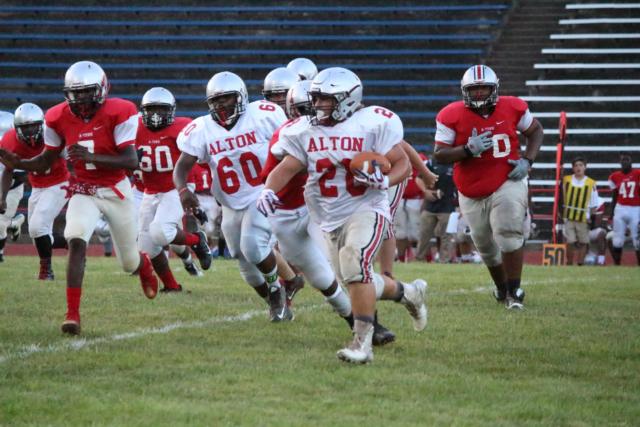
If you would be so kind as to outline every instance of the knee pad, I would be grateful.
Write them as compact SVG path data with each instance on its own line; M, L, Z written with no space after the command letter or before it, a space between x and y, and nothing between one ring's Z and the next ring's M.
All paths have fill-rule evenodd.
M240 249L242 254L247 261L254 265L259 263L265 259L269 255L270 249L269 247L260 247L257 242L254 238L254 236L241 236Z
M138 237L138 246L139 250L143 252L148 254L151 259L159 255L162 250L162 246L155 244L152 239L149 233L141 232Z
M488 267L492 267L498 265L502 263L501 254L500 248L492 241L487 242L489 243L483 244L476 244L476 247L483 261Z
M524 237L520 229L518 232L505 232L505 231L497 233L495 237L496 243L500 249L501 252L509 253L515 251L519 249L523 246L524 242Z
M123 270L127 273L131 273L135 272L138 268L140 264L140 257L137 251L134 258L133 254L126 256L121 256L120 260Z
M384 290L384 278L380 275L374 272L373 277L373 283L375 288L376 294L376 300L380 300Z
M361 251L360 249L349 245L342 247L339 251L339 257L341 277L342 277L345 284L349 284L355 282L363 282L368 275L369 281L371 280L373 271L372 270L373 266L371 265L367 266L369 271L364 271L362 266ZM373 256L372 259L376 259Z
M174 225L165 223L155 222L154 220L149 226L149 234L153 243L157 245L162 247L167 245L176 237L177 230Z

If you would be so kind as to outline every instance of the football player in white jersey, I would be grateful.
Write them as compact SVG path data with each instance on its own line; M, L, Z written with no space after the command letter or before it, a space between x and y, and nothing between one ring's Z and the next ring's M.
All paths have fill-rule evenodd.
M264 80L262 93L265 99L278 105L284 110L285 108L287 93L290 88L299 80L299 77L292 71L284 67L278 67L268 73Z
M174 181L184 208L188 211L198 206L198 199L187 187L187 175L196 162L209 164L214 175L212 193L222 206L223 217L221 227L232 256L238 258L241 275L269 305L271 321L291 320L293 315L287 306L285 292L279 282L275 256L272 250L272 232L268 221L258 211L255 203L263 187L263 183L260 174L267 157L268 144L275 130L286 121L285 113L278 105L264 100L249 103L245 82L233 72L222 72L214 75L207 84L206 93L210 114L197 118L180 133L177 142L182 153L174 170Z
M298 75L300 80L307 80L312 81L318 73L318 69L314 62L307 58L301 57L292 60L288 63L286 68L292 71Z
M286 260L303 273L312 286L321 292L327 301L342 318L353 328L353 317L351 303L348 296L337 282L335 274L329 262L329 256L321 231L315 222L310 220L303 194L308 173L304 171L294 177L277 195L280 200L279 208L269 216L268 207L257 207L268 218L278 242L279 249ZM304 80L295 83L287 92L285 112L290 120L282 126L285 127L295 119L310 120L311 104L308 92L312 81ZM395 340L395 335L379 323L375 317L374 326L373 345L383 345ZM269 174L282 160L270 152L262 172L263 179L266 180ZM279 142L280 127L274 134L270 143L270 149ZM289 286L285 286L289 297ZM315 234L320 234L320 238L316 239Z
M268 212L275 212L279 203L276 193L286 185L292 177L306 169L309 175L304 196L312 219L319 223L324 232L330 249L331 261L339 280L348 285L354 319L354 336L352 344L336 353L339 359L355 363L367 363L373 359L372 342L376 298L393 300L404 304L414 320L414 328L419 331L426 326L427 314L424 302L426 282L419 280L406 284L373 273L373 264L390 220L389 203L386 190L406 178L410 172L409 161L400 144L403 139L403 126L397 115L387 109L376 106L361 108L362 82L352 71L336 67L321 71L312 82L310 90L315 114L311 120L298 120L281 129L279 142L272 150L274 155L285 157L269 176L257 203ZM376 164L374 172L352 175L349 162L362 151L376 152L386 156L392 167L387 176L383 175Z

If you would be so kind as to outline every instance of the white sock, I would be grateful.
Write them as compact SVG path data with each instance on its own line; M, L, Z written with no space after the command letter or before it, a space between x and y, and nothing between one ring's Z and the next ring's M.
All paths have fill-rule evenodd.
M344 292L340 286L338 286L334 294L330 296L325 298L325 299L334 309L341 317L348 317L351 313L351 303L348 295Z

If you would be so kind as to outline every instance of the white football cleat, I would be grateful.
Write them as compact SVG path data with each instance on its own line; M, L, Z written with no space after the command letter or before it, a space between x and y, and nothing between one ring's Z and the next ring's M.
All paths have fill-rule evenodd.
M351 363L362 364L368 363L373 360L372 341L374 330L373 323L368 323L365 330L358 332L354 332L354 335L353 340L349 346L338 351L337 356L340 360ZM354 331L358 328L354 325ZM357 319L356 322L360 322Z
M401 300L400 303L404 305L413 319L414 329L417 331L421 331L426 327L427 321L427 308L425 302L425 296L428 284L423 279L417 279L409 284L404 284L404 295Z
M15 242L19 239L21 232L21 228L26 219L24 214L18 214L11 219L9 227L7 229L7 233L11 240Z

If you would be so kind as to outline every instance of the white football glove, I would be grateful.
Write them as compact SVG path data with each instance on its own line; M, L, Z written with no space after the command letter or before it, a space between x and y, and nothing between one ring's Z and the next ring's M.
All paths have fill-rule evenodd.
M258 211L267 217L271 214L274 214L277 209L281 204L280 200L274 191L266 188L262 190L256 203Z
M380 167L377 162L373 159L372 164L375 170L371 173L366 173L361 170L357 169L354 172L354 177L356 181L369 187L381 190L387 190L389 187L389 177L383 174Z
M530 164L528 160L524 158L521 158L517 160L508 159L508 163L514 166L512 170L508 175L509 179L518 181L523 179L527 177L530 169Z
M476 128L473 128L472 133L467 142L466 147L474 156L478 155L489 149L493 147L493 141L491 137L491 131L486 131L479 135L478 136Z

